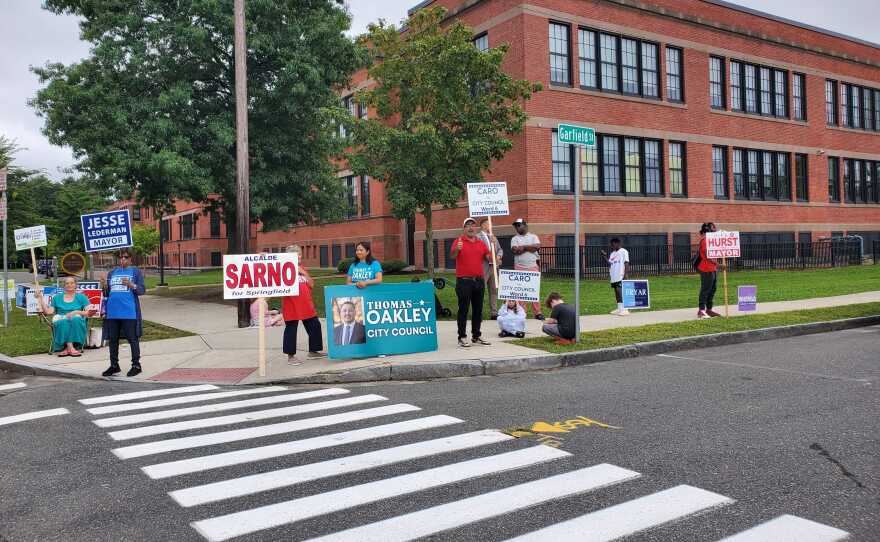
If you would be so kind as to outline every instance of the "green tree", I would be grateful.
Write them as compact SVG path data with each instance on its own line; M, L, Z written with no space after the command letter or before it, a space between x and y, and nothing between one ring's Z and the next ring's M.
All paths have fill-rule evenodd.
M91 56L74 65L48 64L35 70L44 86L31 103L45 119L44 132L52 143L70 146L79 161L77 167L88 179L118 197L136 197L141 206L171 213L174 198L203 202L222 212L228 225L235 224L235 162L233 0L90 0L45 0L44 7L55 13L69 13L81 17L81 38L92 43ZM325 112L339 101L334 89L348 83L350 75L366 61L365 51L344 35L351 21L340 0L247 1L251 217L267 230L336 217L342 188L328 159L339 149ZM210 194L219 194L220 200L209 199Z
M403 31L385 24L371 25L367 34L361 38L362 44L371 46L376 62L368 71L376 86L358 94L358 99L377 109L378 117L364 120L339 118L350 125L353 150L346 155L354 174L371 176L384 182L394 215L399 218L412 218L417 211L425 218L427 247L433 246L432 206L453 207L462 199L467 182L479 181L493 160L500 160L513 144L508 137L522 131L527 117L521 104L542 88L540 84L514 79L501 70L508 48L505 44L481 53L473 44L473 31L458 21L445 22L446 9L438 7L416 11L408 20ZM433 250L427 250L429 273L434 274Z
M155 228L151 226L141 225L135 225L132 231L132 235L133 247L131 247L132 255L136 257L143 258L152 254L157 250L160 240L159 235L159 231Z
M51 218L47 233L54 244L52 252L56 254L72 251L83 251L83 236L81 226L80 215L106 209L109 200L100 193L93 183L84 178L77 178L69 177L64 179L57 185L53 208L46 213Z

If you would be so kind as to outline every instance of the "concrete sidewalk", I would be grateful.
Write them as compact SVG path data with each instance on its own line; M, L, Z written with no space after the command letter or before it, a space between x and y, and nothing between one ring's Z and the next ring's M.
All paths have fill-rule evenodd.
M510 339L499 339L497 322L484 322L483 333L492 346L457 347L456 322L438 321L439 349L433 352L354 360L306 359L307 337L302 328L298 335L298 356L304 363L299 366L289 366L281 349L283 327L267 328L267 378L258 377L257 328L235 328L236 308L228 305L189 302L173 298L146 295L141 298L144 319L192 332L197 336L141 343L143 373L133 380L168 382L206 382L230 384L249 384L324 375L330 380L342 373L350 373L353 380L373 372L387 371L392 364L399 369L411 364L424 372L425 365L437 367L437 377L482 375L485 362L544 356L546 352L510 344ZM693 320L696 312L690 308L663 311L635 312L626 317L603 315L581 317L582 331L587 331ZM48 355L23 356L19 359L48 368L58 368L96 377L109 365L109 350L105 348L86 351L81 358L59 358ZM793 301L761 303L758 307L760 313L827 307L880 301L880 290L858 294ZM527 336L541 336L541 323L535 320L527 320ZM124 342L120 354L123 373L127 370L130 353ZM730 306L730 315L737 316L736 306Z

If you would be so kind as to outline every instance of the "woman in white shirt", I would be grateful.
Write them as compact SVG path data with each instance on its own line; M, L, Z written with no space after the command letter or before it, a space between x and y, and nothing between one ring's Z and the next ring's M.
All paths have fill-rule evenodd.
M501 330L499 337L508 337L515 336L522 339L525 335L526 308L520 306L516 301L508 300L501 307L498 313L497 321Z

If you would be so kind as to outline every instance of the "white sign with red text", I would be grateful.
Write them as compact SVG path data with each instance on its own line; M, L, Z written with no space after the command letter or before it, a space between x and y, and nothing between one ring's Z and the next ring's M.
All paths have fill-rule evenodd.
M737 258L741 256L740 235L739 231L720 231L716 232L706 232L707 258L711 259L732 258Z
M294 296L299 295L298 253L284 253L269 253L245 255L223 255L223 263L224 299L240 299L262 297L271 297Z

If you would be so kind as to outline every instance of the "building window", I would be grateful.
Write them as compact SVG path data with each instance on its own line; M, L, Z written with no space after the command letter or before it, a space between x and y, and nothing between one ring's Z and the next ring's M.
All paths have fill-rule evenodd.
M787 72L780 70L774 70L773 73L775 117L788 118L788 105L787 107L788 97L788 91Z
M170 241L170 219L163 219L160 223L160 236L162 241Z
M210 214L210 238L221 238L221 223L220 214L214 210Z
M682 65L682 50L676 47L666 46L666 53L667 87L667 98L671 101L676 101L680 102L684 101L682 80L683 82Z
M710 101L711 108L726 109L724 90L724 58L711 56L709 60Z
M795 154L795 168L796 190L796 197L798 201L808 201L808 162L807 155L803 154Z
M726 147L712 146L712 153L713 189L715 198L728 198L727 178Z
M180 217L180 239L185 240L189 240L194 238L194 214L188 214Z
M651 43L641 42L641 66L642 88L642 95L648 97L658 97L659 88L658 79L658 45Z
M489 50L489 41L487 33L483 33L475 38L473 41L474 45L479 52L485 52Z
M874 100L873 109L874 123L874 131L880 132L880 90L873 90Z
M805 87L805 78L804 74L794 73L792 75L792 114L794 119L799 120L806 120L806 114L805 95L804 91Z
M840 171L839 158L835 157L828 157L828 187L829 201L834 202L840 202Z
M348 176L345 181L346 187L346 208L344 214L345 218L351 218L357 216L357 197L356 199L357 184L356 177L352 176Z
M579 29L579 78L581 86L589 88L598 88L596 56L596 33L592 31L583 29Z
M142 220L142 216L141 209L139 206L134 206L132 209L132 218L134 221L138 221Z
M601 82L603 90L615 91L619 91L618 70L617 37L612 35L604 34L600 34L600 41L601 71Z
M855 128L862 128L861 119L861 104L859 87L852 85L843 85L849 88L850 98L849 96L850 112L850 127Z
M825 93L826 123L833 126L838 124L837 119L837 112L838 108L837 103L837 97L836 82L831 80L826 80L825 85Z
M844 181L844 186L845 198L847 202L854 202L854 190L853 192L854 182L852 168L852 160L848 159L844 159L843 163L844 169L844 173L843 177Z
M741 63L734 61L730 61L730 83L731 105L732 110L739 111L743 111L742 87L741 85L742 69Z
M762 167L761 169L763 185L763 193L764 199L776 199L776 185L774 177L773 154L774 153L766 152L761 153L762 159Z
M846 201L853 203L880 203L880 180L878 176L880 172L880 162L850 159L844 159L844 184ZM831 162L832 158L829 158L829 190L831 190ZM837 157L832 160L838 161Z
M866 130L875 130L873 99L873 92L871 89L863 88L861 90L862 99L863 127Z
M747 186L745 181L744 164L744 151L740 149L734 149L733 154L733 164L734 190L736 198L747 198Z
M621 193L621 176L619 152L619 138L612 136L602 136L601 141L602 147L603 169L603 192L608 193Z
M848 101L849 92L848 91L848 85L840 83L840 91L839 95L840 99L840 126L850 126L850 120Z
M747 152L747 180L748 178L745 197L749 199L760 199L761 194L758 179L758 151L751 150Z
M624 162L625 184L625 191L628 193L637 193L641 192L641 164L639 147L640 143L638 139L624 138Z
M569 53L569 26L557 23L550 23L549 28L550 64L550 79L552 83L567 85L571 84L570 74Z
M748 113L757 113L757 81L756 74L757 68L753 65L746 64L745 67L745 85L745 111Z
M770 68L761 67L759 68L760 78L759 84L760 88L760 113L763 115L773 115L771 92L772 94L771 72Z
M686 196L686 190L685 155L685 143L681 142L669 142L669 190L671 195L676 196Z
M579 146L581 170L582 189L587 192L600 192L599 159L598 147Z
M360 176L360 199L361 207L360 212L361 216L369 216L371 213L370 190L369 183L369 178L366 176Z
M222 267L222 253L218 251L215 251L210 253L211 263L211 267Z
M661 168L662 164L660 147L662 143L658 140L644 140L644 157L643 161L644 173L644 192L648 195L659 195L663 193L662 186Z
M621 56L622 70L623 92L627 94L633 94L638 95L640 87L639 83L638 56L638 44L634 39L624 38L621 41Z
M880 179L877 178L877 174L878 162L863 161L864 169L865 196L864 201L867 203L871 202L876 203L880 203L878 191L880 188Z
M558 142L558 132L554 129L551 134L552 138L552 186L553 192L572 192L573 188L571 180L571 158L570 145Z
M791 200L791 178L789 158L789 153L775 153L777 197L780 200Z

